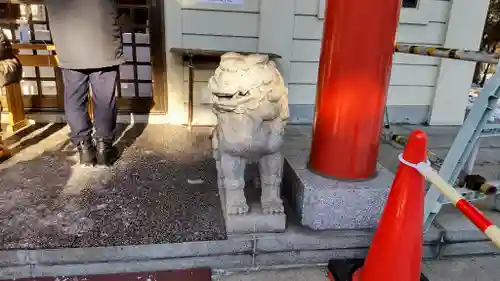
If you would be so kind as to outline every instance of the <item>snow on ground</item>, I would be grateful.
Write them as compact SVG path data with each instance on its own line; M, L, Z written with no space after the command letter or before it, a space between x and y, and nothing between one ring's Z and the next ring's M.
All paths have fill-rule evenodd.
M469 92L469 99L467 107L467 114L472 107L481 89L479 88L472 88ZM489 118L489 122L499 123L500 121L500 101L499 101L490 119Z

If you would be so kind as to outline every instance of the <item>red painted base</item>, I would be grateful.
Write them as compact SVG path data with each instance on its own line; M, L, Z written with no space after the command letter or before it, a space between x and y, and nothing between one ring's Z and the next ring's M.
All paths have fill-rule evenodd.
M200 281L211 281L211 269L207 268L201 268L197 269L192 269L168 271L133 273L122 273L114 274L92 275L72 276L36 277L20 279L6 279L0 281L51 281L60 280L83 281L147 281Z

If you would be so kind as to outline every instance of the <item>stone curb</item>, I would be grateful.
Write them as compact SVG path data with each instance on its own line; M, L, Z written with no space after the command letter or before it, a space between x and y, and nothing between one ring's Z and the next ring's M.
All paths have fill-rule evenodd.
M37 250L17 250L0 252L0 278L19 278L64 275L103 274L112 273L150 271L202 267L208 267L227 270L234 269L251 269L278 266L291 266L299 264L306 266L325 263L332 258L363 258L367 252L371 235L367 233L356 236L333 237L329 239L325 237L312 237L307 235L283 233L285 234L266 234L241 237L230 237L228 241L191 242L172 244L114 247L69 249ZM449 244L441 238L426 242L423 249L423 259L436 259L444 257L471 255L500 254L498 250L487 241L456 243Z

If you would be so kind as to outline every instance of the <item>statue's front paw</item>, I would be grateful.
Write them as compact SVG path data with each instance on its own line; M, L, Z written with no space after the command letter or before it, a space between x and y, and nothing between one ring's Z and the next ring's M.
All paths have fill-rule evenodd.
M227 213L230 215L242 215L248 213L249 209L248 204L247 204L244 202L236 202L234 203L229 203L227 206Z
M278 198L273 198L275 199L264 200L261 202L262 208L263 213L266 214L270 215L275 214L284 214L284 209L283 202L282 200Z

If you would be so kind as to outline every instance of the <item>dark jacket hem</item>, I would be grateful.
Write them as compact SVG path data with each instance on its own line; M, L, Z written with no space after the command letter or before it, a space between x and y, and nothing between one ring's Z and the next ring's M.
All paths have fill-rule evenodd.
M67 69L74 69L78 70L85 69L98 69L110 67L118 65L120 65L126 62L125 58L120 58L115 60L102 62L100 63L92 63L86 64L84 65L80 63L66 62L60 61L59 63L59 67Z

